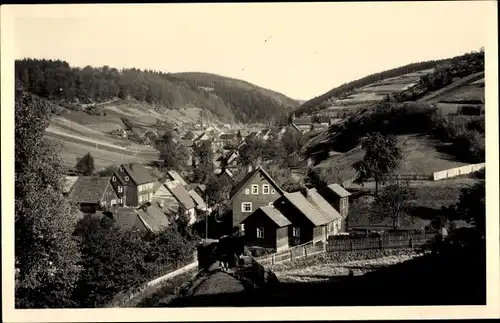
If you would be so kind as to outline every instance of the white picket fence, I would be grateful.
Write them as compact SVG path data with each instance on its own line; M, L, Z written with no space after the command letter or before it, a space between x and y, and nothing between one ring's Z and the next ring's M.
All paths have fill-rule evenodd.
M454 177L469 174L478 171L484 168L485 168L485 163L481 163L477 164L472 164L454 168L436 172L433 173L433 180L436 181L440 180Z

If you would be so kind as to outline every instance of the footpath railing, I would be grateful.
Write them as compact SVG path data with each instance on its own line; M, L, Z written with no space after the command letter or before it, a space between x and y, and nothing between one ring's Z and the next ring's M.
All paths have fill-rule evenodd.
M165 268L165 274L152 280L145 283L139 283L134 285L130 288L117 294L113 299L106 307L118 307L125 306L129 302L135 299L140 296L149 289L158 285L175 277L190 271L198 269L198 262L196 253L193 257L194 261L181 263L180 265L173 265Z
M379 236L352 236L348 235L330 236L326 244L321 241L314 244L312 241L305 244L293 247L285 251L269 255L254 258L254 260L263 266L272 266L276 264L301 258L308 257L328 252L344 252L362 250L378 249L417 248L422 246L427 242L435 237L436 233L432 232L424 233L411 233L403 232L401 233L386 233Z

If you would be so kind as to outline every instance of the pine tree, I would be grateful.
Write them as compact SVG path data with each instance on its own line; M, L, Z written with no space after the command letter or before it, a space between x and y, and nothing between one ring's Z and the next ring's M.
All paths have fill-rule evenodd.
M81 158L80 158L75 166L76 171L84 176L89 176L93 175L95 169L94 160L90 153L88 153Z

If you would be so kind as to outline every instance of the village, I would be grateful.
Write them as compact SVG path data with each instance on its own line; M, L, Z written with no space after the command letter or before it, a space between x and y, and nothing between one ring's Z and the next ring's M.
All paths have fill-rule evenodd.
M302 134L315 130L326 130L330 123L311 123L311 117L293 118L288 126L257 129L243 129L220 131L211 126L203 130L192 129L196 136L190 140L182 136L178 142L188 148L192 156L186 165L196 168L199 162L194 153L195 147L209 142L213 155L213 168L216 176L225 177L232 185L229 203L232 205L231 217L225 217L227 234L236 227L245 236L249 247L259 247L280 251L292 246L310 242L327 241L328 236L346 233L345 222L348 211L348 198L350 193L337 183L332 183L326 189L318 190L311 188L303 192L285 192L265 170L266 161L253 165L243 165L239 157L239 150L250 138L257 138L261 140L280 140L286 131L296 132ZM159 160L154 166L136 163L130 164L123 164L110 176L66 176L65 191L66 196L78 205L81 216L90 215L99 217L106 216L116 219L116 226L128 230L137 230L143 232L157 232L165 228L181 214L186 215L191 226L209 216L213 210L206 201L206 185L202 183L190 183L176 170L163 168ZM311 159L301 162L303 168L311 165ZM237 175L243 178L237 182Z

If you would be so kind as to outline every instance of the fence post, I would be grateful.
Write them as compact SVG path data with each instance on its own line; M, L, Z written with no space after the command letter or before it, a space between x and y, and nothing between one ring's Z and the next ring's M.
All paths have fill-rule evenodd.
M307 257L307 249L304 245L303 250L304 248L304 257Z
M350 248L352 252L354 249L354 241L351 240L350 243Z
M275 263L275 255L273 254L271 258L271 262L273 266Z
M290 255L290 260L293 260L293 254L292 250L289 251Z
M409 247L412 248L413 248L413 239L411 236L409 239Z
M379 237L379 247L382 251L383 249L383 238L381 237Z

